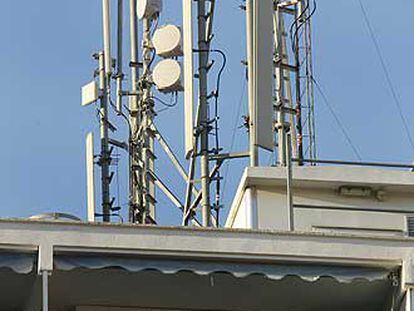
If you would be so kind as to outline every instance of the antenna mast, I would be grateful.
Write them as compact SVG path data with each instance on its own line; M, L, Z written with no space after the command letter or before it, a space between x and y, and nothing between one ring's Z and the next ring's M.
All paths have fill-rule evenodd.
M210 192L210 186L209 149L209 135L210 129L208 111L208 87L207 83L208 67L208 62L210 46L210 38L207 37L207 25L206 4L206 0L198 0L198 32L199 78L199 92L200 130L200 152L201 156L200 160L201 172L202 210L202 224L206 227L211 226L211 215Z
M142 152L141 156L142 166L141 182L142 192L142 210L139 211L139 216L136 221L143 224L148 223L154 223L155 217L155 188L154 163L155 159L154 150L154 135L151 128L154 116L154 102L152 96L151 66L153 53L155 53L151 47L151 24L158 17L154 15L153 16L143 18L143 73L139 82L142 93L142 97L140 103L140 109L142 114L141 127L139 130L139 140L142 145Z
M298 160L299 165L303 165L303 159L307 153L311 159L316 159L316 144L314 114L314 95L312 78L313 72L311 38L311 18L315 9L311 0L299 0L289 1L275 0L274 20L275 52L274 58L275 72L275 107L277 118L276 131L277 129L278 164L283 166L287 165L286 152L286 143L292 143L292 157ZM285 141L289 131L292 142Z

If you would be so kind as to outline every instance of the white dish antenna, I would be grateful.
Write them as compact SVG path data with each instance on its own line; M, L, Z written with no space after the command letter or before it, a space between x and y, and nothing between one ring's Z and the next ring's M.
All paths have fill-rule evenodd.
M156 14L161 12L162 10L162 0L139 0L137 3L137 15L139 19L147 18L151 18L152 17Z
M157 87L160 92L167 93L182 91L183 90L182 79L182 70L179 62L173 59L166 59L159 62L155 67L153 73L153 80Z
M87 84L88 85L83 86L81 91L82 93L82 106L86 106L91 104L98 100L99 98L98 90L98 86L96 81L93 81Z
M165 26L158 28L154 34L152 41L157 55L161 57L168 58L181 56L183 55L182 46L182 33L180 28L174 25L165 25Z

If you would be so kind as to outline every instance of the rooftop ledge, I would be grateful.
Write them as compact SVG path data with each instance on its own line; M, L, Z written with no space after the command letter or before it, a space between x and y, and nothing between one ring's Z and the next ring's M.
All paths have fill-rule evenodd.
M75 223L63 223L2 219L0 223L0 251L39 252L39 270L53 270L53 253L86 254L96 253L105 255L152 256L172 258L186 258L210 260L224 260L234 262L240 261L253 263L264 262L296 262L356 264L370 266L392 266L401 265L403 261L410 257L414 246L414 239L407 237L383 237L367 236L363 237L350 234L317 233L313 232L260 231L233 229L217 229L169 227Z
M414 172L409 171L360 167L329 166L301 167L295 166L293 169L293 186L304 188L321 188L334 189L344 185L362 185L383 188L391 192L414 192ZM250 167L246 169L242 178L242 185L245 187L257 185L266 186L281 186L286 184L286 168L280 167Z

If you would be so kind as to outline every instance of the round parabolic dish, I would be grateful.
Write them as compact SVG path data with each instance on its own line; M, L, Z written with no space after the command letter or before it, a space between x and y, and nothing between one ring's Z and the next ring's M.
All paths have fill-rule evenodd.
M141 0L137 2L137 15L139 19L147 18L152 16L156 13L161 12L162 8L162 0Z
M175 60L171 59L166 59L159 62L155 67L153 73L153 80L157 87L161 92L173 92L178 91L182 89L181 80L181 67L179 63Z
M162 57L173 57L182 56L182 49L181 47L182 37L180 28L174 25L165 25L167 26L160 27L155 33L153 37L153 44L157 54Z

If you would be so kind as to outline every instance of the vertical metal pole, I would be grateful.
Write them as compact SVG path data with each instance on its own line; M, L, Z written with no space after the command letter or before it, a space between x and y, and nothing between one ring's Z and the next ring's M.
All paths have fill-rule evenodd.
M102 0L103 10L103 41L104 45L105 65L104 63L105 73L109 76L110 76L112 72L112 66L111 45L111 31L110 10L110 0Z
M118 22L117 35L117 71L116 75L117 81L117 93L116 106L118 114L122 114L122 85L124 76L123 75L123 0L118 0L118 19L117 24Z
M200 134L201 171L202 211L202 222L203 226L207 227L211 226L211 214L210 193L209 160L209 136L208 113L208 99L207 82L209 50L209 45L207 41L206 34L207 27L206 26L206 0L198 0L198 38L199 60L199 94L200 116L201 133Z
M282 64L283 62L287 62L286 47L284 35L285 30L282 13L277 6L274 15L274 30L275 42L276 56L281 64L276 66L275 67L276 98L276 102L278 106L276 128L277 126L278 144L278 161L279 166L286 166L286 149L287 145L286 136L287 127L286 123L286 114L284 109L286 105L286 95L290 95L290 86L287 87L286 76ZM292 97L288 96L288 99Z
M101 167L102 202L103 218L103 222L110 222L110 211L111 207L110 196L110 175L109 170L111 159L109 149L108 117L108 96L107 77L105 73L105 61L104 52L100 52L98 60L99 60L99 66L100 88L101 94L99 114L100 118L100 128L101 150L100 158L99 163Z
M291 135L290 133L286 133L286 157L287 185L287 196L288 218L288 225L289 231L294 231L294 212L293 199L292 182L293 178L292 171L292 158Z
M42 271L42 276L41 274L42 280L42 311L48 311L49 304L48 289L48 279L49 275L48 271Z
M140 122L138 102L139 99L137 95L133 95L130 99L129 104L130 116L131 136L129 140L129 192L130 209L129 218L131 222L136 222L135 214L138 207L141 206L141 199L142 197L140 184L141 180L138 167L139 167L139 163L137 157L140 157L140 153L138 149L138 138L136 135ZM138 94L138 78L139 74L138 59L138 32L137 9L137 0L129 0L130 12L130 38L131 52L130 50L131 58L131 94Z
M302 115L301 80L302 80L301 76L300 43L300 38L299 33L296 33L295 39L295 43L296 49L295 49L296 85L296 121L297 137L297 141L292 142L297 146L297 156L299 160L299 165L303 165L304 154L303 141L303 134ZM300 17L302 17L302 1L299 1L296 8L296 16L295 27L297 31L300 22Z
M141 104L142 112L142 140L144 144L142 152L143 170L141 183L143 187L143 210L141 222L146 224L147 216L150 216L155 219L155 181L153 176L155 156L154 153L154 139L151 128L154 114L154 107L151 90L152 86L150 82L151 72L152 51L151 44L151 23L154 18L143 18L143 73L141 82L143 91Z
M248 73L249 105L249 139L250 161L250 166L254 167L259 165L258 148L256 142L256 127L254 124L255 108L253 104L255 100L254 99L254 70L253 66L254 60L253 61L254 41L254 15L253 17L254 10L253 6L255 0L246 0L246 11L247 45Z

